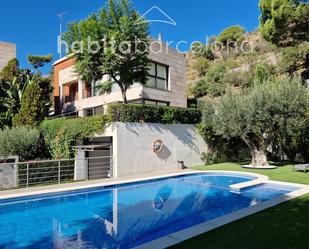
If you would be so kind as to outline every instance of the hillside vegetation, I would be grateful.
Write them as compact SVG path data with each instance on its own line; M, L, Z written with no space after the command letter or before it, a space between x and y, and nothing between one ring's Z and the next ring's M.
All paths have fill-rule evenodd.
M229 27L224 30L216 37L211 37L207 44L195 43L191 50L187 55L188 73L188 92L189 98L195 99L198 106L203 110L204 118L200 126L201 132L209 145L209 149L203 157L206 162L213 161L215 157L223 158L242 159L248 160L251 154L251 164L255 166L268 166L268 159L276 161L286 160L295 161L309 161L309 114L309 97L308 93L309 79L309 5L297 0L260 0L261 17L259 29L250 33L239 25Z

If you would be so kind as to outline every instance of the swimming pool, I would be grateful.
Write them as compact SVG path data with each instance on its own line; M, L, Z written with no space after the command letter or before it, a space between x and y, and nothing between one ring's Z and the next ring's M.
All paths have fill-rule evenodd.
M255 180L254 176L219 174L209 173L207 174L191 174L148 181L73 191L11 199L0 200L0 248L45 248L131 248L167 235L256 204L295 191L297 187L284 185L264 184L245 189L239 193L230 192L229 185Z

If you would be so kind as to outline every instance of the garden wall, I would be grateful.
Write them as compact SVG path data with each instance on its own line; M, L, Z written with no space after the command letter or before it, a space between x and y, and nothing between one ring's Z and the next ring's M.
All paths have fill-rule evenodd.
M190 167L204 164L201 162L201 153L207 151L207 146L194 125L176 124L163 124L141 123L124 123L116 122L111 125L102 136L113 136L113 150L114 162L113 169L114 177L125 177L148 173L161 173L178 169L180 168L177 161L183 161L186 167ZM153 152L153 143L157 140L163 141L163 150L159 153Z

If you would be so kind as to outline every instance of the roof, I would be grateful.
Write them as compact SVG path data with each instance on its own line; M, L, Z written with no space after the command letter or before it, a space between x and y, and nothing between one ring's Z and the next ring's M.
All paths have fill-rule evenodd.
M111 144L95 144L93 145L85 145L73 146L71 147L75 150L78 150L91 151L95 151L93 150L101 148L106 148L111 146Z

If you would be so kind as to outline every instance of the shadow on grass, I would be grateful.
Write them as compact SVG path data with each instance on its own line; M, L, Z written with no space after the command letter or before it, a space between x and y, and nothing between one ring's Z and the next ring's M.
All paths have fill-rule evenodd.
M294 165L295 163L288 161L283 161L277 162L269 161L269 164L275 166L280 167L284 167ZM235 162L233 163L237 163L242 166L247 165L248 165L252 162L246 161L242 161L240 162Z
M186 241L171 248L184 249L192 248L197 249L240 249L244 248L249 249L275 249L292 249L309 248L309 194L298 198L250 216L226 225L204 234Z

